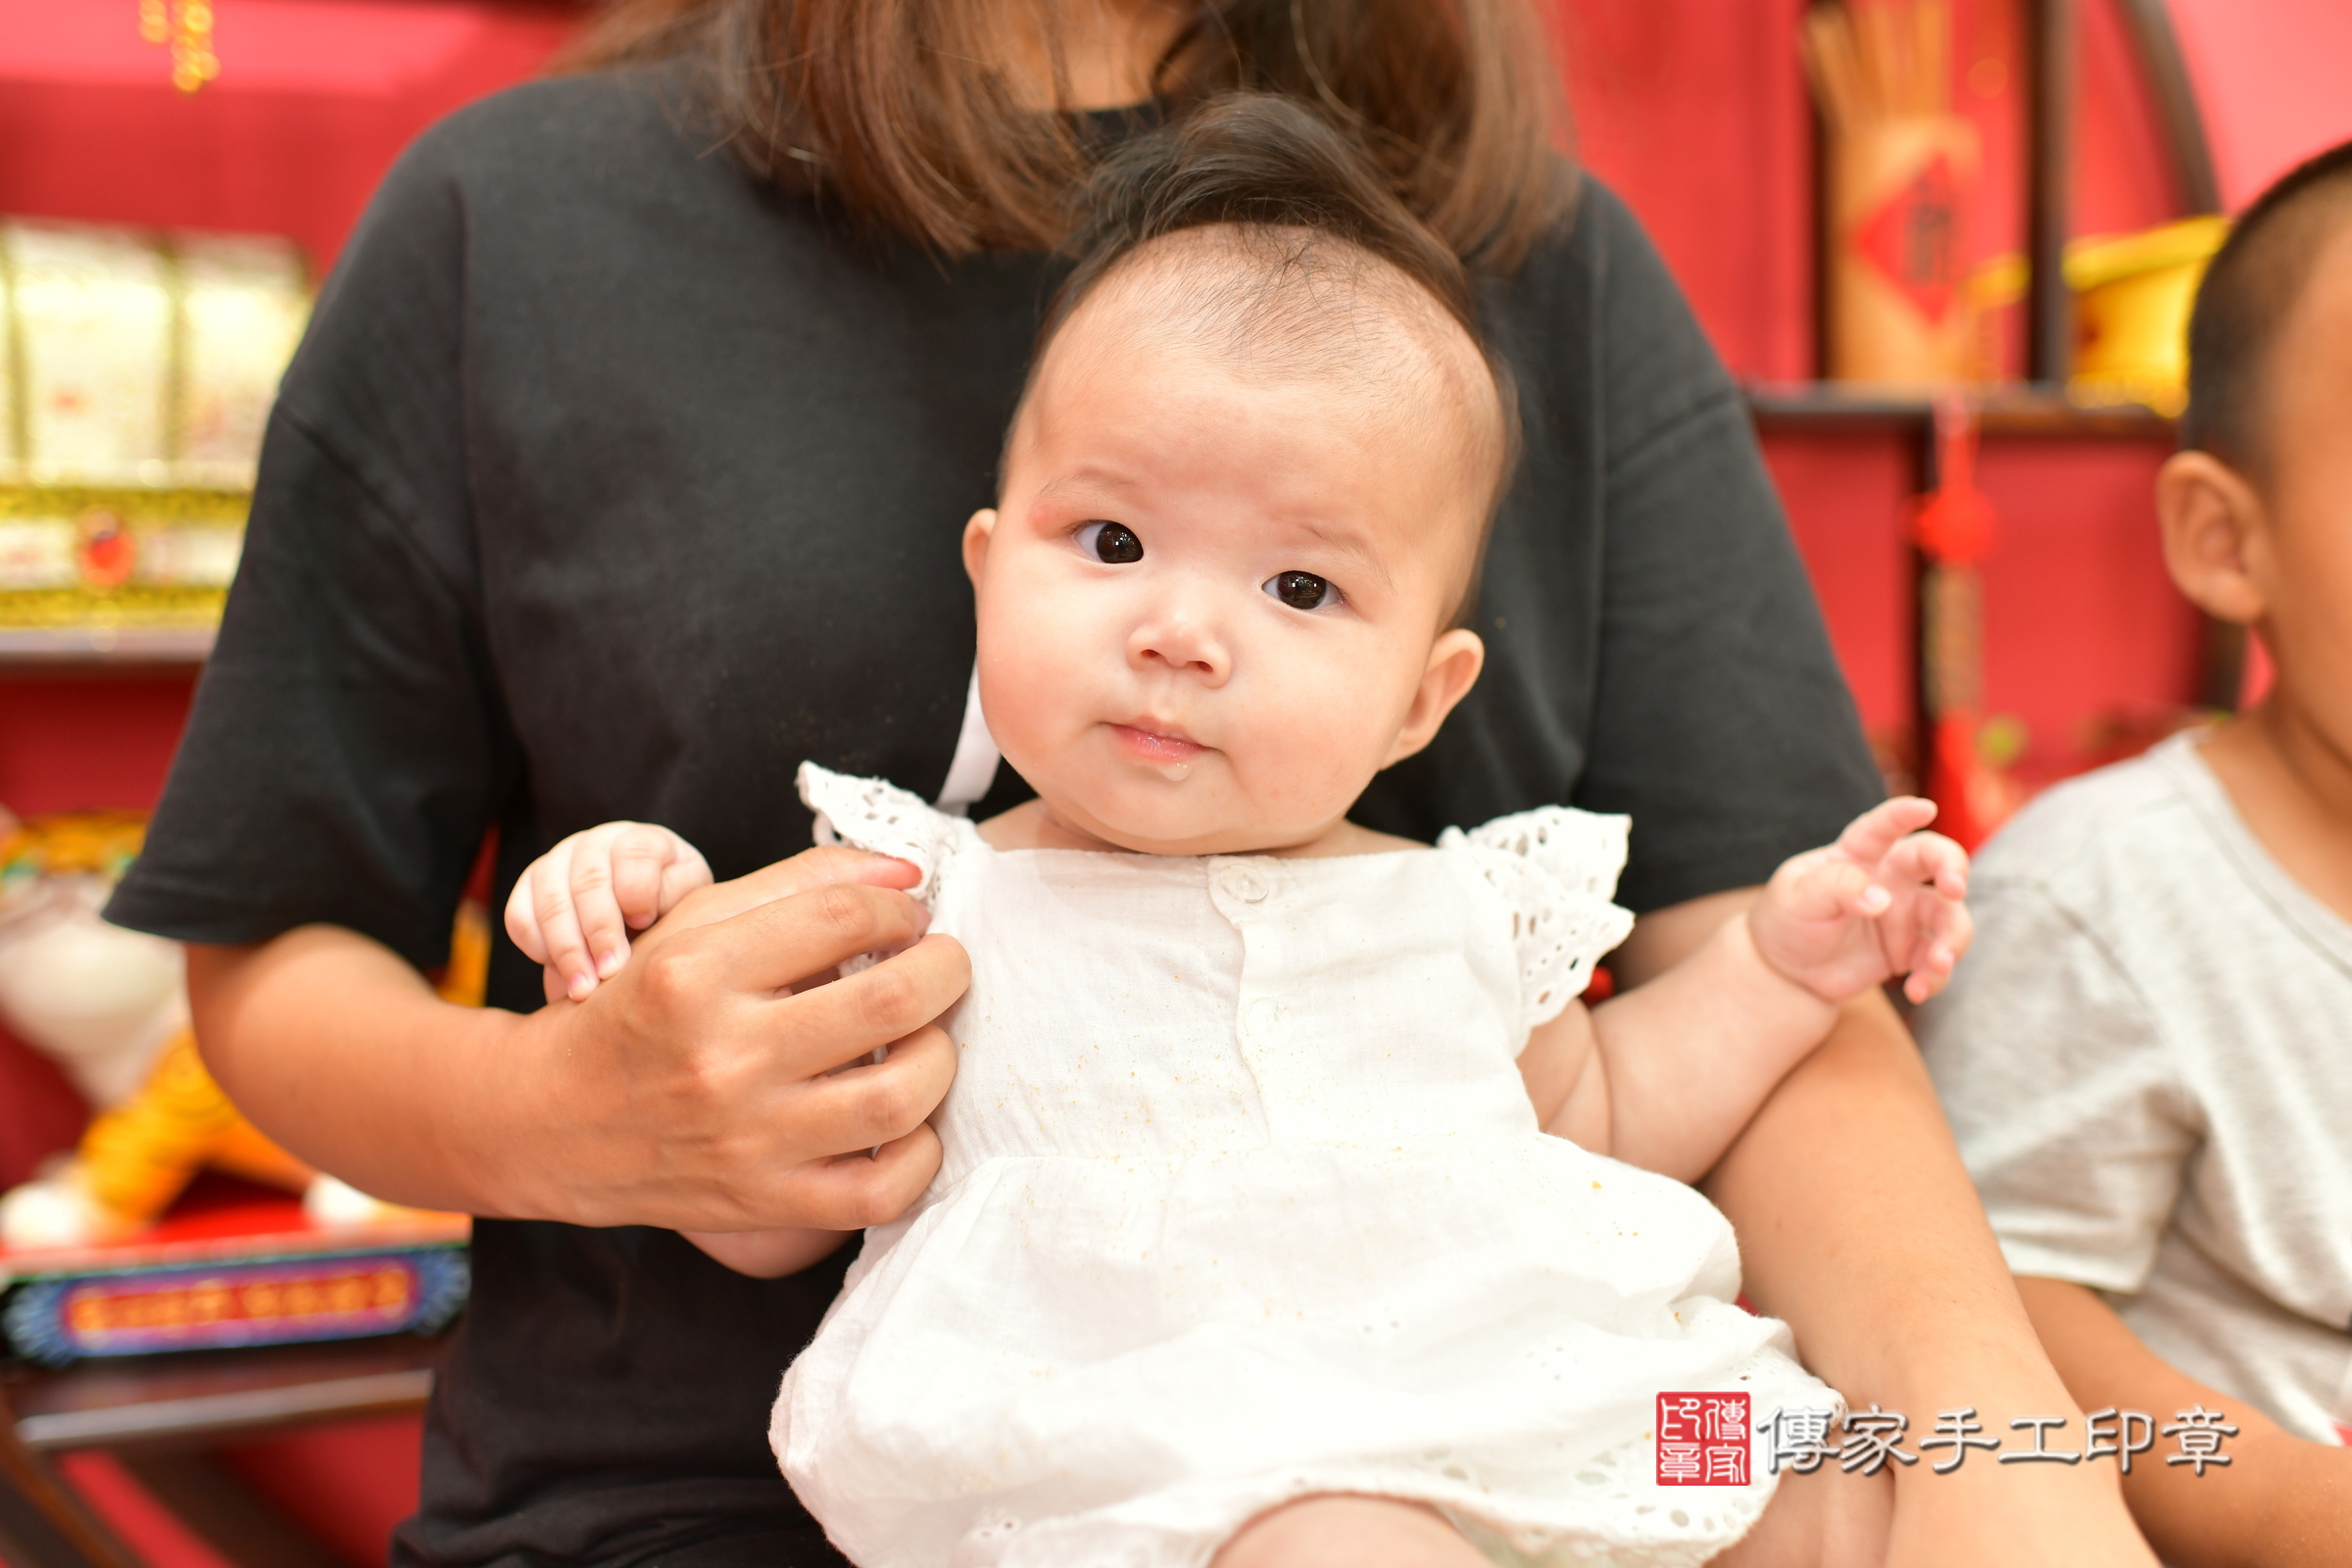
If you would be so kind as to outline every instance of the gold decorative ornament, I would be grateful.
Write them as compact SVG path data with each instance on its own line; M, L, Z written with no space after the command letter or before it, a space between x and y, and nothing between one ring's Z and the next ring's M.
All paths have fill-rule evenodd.
M150 44L169 47L172 84L183 93L193 93L219 75L220 64L214 45L215 14L210 0L139 0L138 23L140 37Z

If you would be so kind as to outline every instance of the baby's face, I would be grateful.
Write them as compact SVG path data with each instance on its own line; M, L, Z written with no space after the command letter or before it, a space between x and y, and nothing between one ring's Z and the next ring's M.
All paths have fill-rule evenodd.
M1475 677L1482 653L1474 635L1446 625L1463 590L1493 477L1475 434L1490 406L1463 408L1466 365L1473 396L1494 394L1465 336L1455 365L1367 387L1344 377L1277 377L1141 327L1098 294L1057 333L1009 445L1002 508L973 517L964 547L977 593L980 681L985 711L998 745L1064 827L1111 846L1159 854L1238 853L1307 846L1334 829L1377 770L1422 747Z

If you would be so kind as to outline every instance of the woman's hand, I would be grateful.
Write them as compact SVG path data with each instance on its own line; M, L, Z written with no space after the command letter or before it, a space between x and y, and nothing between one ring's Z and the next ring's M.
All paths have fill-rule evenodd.
M611 1161L614 1190L605 1199L632 1215L677 1212L684 1217L658 1221L685 1231L740 1231L788 1225L852 1230L892 1218L917 1196L939 1161L937 1138L924 1123L954 1076L954 1047L932 1022L969 982L962 948L947 937L924 937L928 915L900 890L918 875L906 863L845 850L815 850L739 880L692 893L639 940L632 960L582 1002L557 1002L527 1021L546 1030L568 1110L587 1113L577 1164ZM897 956L839 981L832 974L846 959L880 950Z
M896 1218L926 1187L939 1161L937 1139L924 1124L955 1073L955 1050L935 1023L969 982L963 950L949 938L922 935L923 911L901 892L916 875L905 862L827 848L691 895L638 940L632 961L582 1003L561 1002L528 1016L442 1004L412 967L379 944L338 926L304 927L254 948L192 948L189 980L200 1043L217 1078L256 1124L301 1157L384 1200L493 1216L721 1231L796 1226L849 1230ZM899 947L906 950L846 980L827 981L846 957Z
M1756 950L1776 971L1831 1003L1841 1003L1888 979L1908 975L1904 993L1914 1004L1925 1002L1945 984L1972 937L1972 924L1964 903L1969 858L1956 843L1940 835L1921 831L1936 814L1933 802L1900 796L1877 807L1852 822L1833 845L1793 857L1777 870L1747 915Z

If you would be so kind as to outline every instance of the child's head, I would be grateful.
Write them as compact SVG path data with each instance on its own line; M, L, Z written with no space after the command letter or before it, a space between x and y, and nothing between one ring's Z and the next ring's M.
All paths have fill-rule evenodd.
M1308 113L1282 101L1233 97L1114 153L1094 185L1082 259L1051 317L1005 448L1000 506L973 517L964 550L978 597L980 678L987 718L1005 757L1070 826L1132 849L1191 855L1304 844L1338 821L1377 770L1422 748L1477 676L1484 649L1459 621L1515 442L1511 391L1477 340L1464 270L1343 139Z
M2164 468L2158 495L2169 567L2186 596L2223 620L2258 627L2279 669L2279 689L2352 746L2352 142L2310 160L2272 187L2238 221L2200 287L2190 329L2190 388L2181 451Z

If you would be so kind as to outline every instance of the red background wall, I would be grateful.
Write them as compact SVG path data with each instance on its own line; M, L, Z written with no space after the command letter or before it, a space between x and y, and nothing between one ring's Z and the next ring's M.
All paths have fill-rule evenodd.
M0 0L0 213L291 233L327 267L385 166L414 132L453 106L531 73L577 15L561 7L455 0L217 0L220 79L192 99L172 92L162 53L137 41L131 0ZM1798 380L1813 373L1813 130L1792 42L1804 0L1560 0L1553 9L1584 158L1644 218L1726 361L1744 377ZM2042 771L2067 767L2113 714L2180 704L2191 695L2198 626L2165 582L2147 503L2156 446L2054 442L1992 447L1982 476L2001 514L2004 542L1984 567L1987 710L2023 719ZM1908 558L1897 527L1912 457L1893 437L1773 436L1766 450L1868 724L1891 737L1907 717ZM2352 7L2339 0L2175 0L2229 201L2239 205L2295 159L2352 131ZM186 710L188 678L33 678L0 672L0 802L21 812L154 803ZM2076 232L2119 232L2172 217L2180 206L2112 0L2084 0ZM381 1422L248 1450L243 1465L356 1562L379 1561L384 1531L415 1494L414 1424ZM1958 99L1984 134L1986 172L1972 201L1969 254L1980 259L2021 246L2018 0L1956 0ZM83 1109L48 1064L0 1037L0 1185L74 1137ZM209 1568L186 1543L151 1542L177 1568ZM115 1485L96 1463L83 1467L94 1489Z

